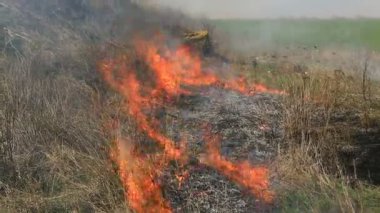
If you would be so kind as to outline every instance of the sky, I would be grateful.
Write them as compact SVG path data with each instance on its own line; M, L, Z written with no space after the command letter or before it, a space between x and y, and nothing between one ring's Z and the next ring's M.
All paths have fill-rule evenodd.
M380 0L151 0L150 2L158 6L169 7L180 10L190 15L203 16L208 18L219 19L237 18L242 19L280 18L297 18L301 17L316 18L324 18L343 17L347 18L364 17L376 17L380 18Z

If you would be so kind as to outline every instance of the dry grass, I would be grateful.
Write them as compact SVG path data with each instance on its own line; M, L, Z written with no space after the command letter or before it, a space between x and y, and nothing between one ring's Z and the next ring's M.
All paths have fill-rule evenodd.
M0 210L6 212L128 212L123 196L123 190L108 158L109 142L112 136L103 132L103 124L117 115L119 100L113 101L101 88L95 70L98 48L88 44L94 41L90 36L104 37L105 33L95 34L104 29L94 23L83 23L84 28L77 19L77 13L70 20L61 22L62 14L57 14L51 23L42 15L21 11L9 0L7 5L11 14L7 14L7 32L0 32ZM278 156L274 163L273 169L277 175L273 184L277 194L279 208L286 212L380 212L380 188L359 181L349 170L339 155L341 148L356 143L351 134L356 131L369 129L380 116L379 86L361 78L366 75L361 71L359 78L346 76L336 73L332 75L316 72L312 74L282 73L280 68L273 64L262 65L255 73L239 64L238 68L254 79L285 89L290 93L284 97L284 127L286 131L284 142L279 148ZM222 199L215 195L216 205L226 207L225 202L232 201L226 190ZM228 185L210 176L210 180L222 185L211 189L214 194ZM100 12L110 6L94 1ZM126 121L125 132L134 132L132 125ZM191 207L195 203L187 203L188 209L199 210L200 206ZM200 180L201 187L211 187L204 180ZM202 197L198 197L199 203L209 205ZM120 19L117 25L124 24L125 19ZM232 191L230 195L234 195L237 191Z
M108 157L109 136L103 132L103 125L109 118L108 107L103 103L97 88L101 88L95 69L98 51L93 51L92 45L88 46L85 38L77 30L66 27L64 23L54 24L42 21L42 14L20 11L16 4L10 3L4 18L10 22L0 36L6 42L1 44L0 65L0 210L9 212L126 212L127 208L123 196L123 189ZM36 25L36 32L28 24ZM17 20L29 15L29 19ZM13 19L17 23L10 23ZM40 35L39 30L45 32Z
M363 81L363 73L365 69L360 70L356 76L347 76L339 71L329 73L313 70L309 73L303 72L282 72L281 67L271 63L269 66L263 65L254 71L245 68L253 79L258 79L284 89L289 93L284 98L284 122L285 134L284 143L279 146L277 159L273 162L273 170L276 174L276 180L273 185L277 192L279 208L285 212L378 212L380 208L380 188L358 179L355 171L350 171L352 164L342 157L342 148L354 145L364 145L367 140L356 141L354 137L357 132L376 127L376 122L380 109L378 105L378 83L367 80Z
M277 191L279 205L283 212L373 212L378 212L380 208L378 204L380 197L380 191L378 187L364 184L359 182L355 185L350 184L347 178L341 174L342 176L338 177L326 171L314 158L310 158L306 153L310 151L300 148L291 151L280 157L276 168L278 173L281 174Z
M0 6L0 160L0 212L128 212L124 197L124 190L109 158L109 147L112 136L104 131L104 125L116 115L119 106L111 106L114 102L99 79L96 68L102 43L106 40L114 40L119 36L126 40L129 33L149 21L138 18L143 16L162 24L154 18L160 15L160 20L166 19L165 14L144 14L140 8L128 1L110 1L103 3L97 0L85 1L42 1L5 0ZM132 26L126 20L140 23Z
M3 55L1 67L0 110L0 209L9 212L105 212L126 211L123 195L117 176L114 172L108 158L108 140L102 131L102 125L107 114L97 102L97 93L84 82L76 79L68 74L44 75L39 72L38 68L46 68L45 63L36 65L34 59L29 55L16 58Z

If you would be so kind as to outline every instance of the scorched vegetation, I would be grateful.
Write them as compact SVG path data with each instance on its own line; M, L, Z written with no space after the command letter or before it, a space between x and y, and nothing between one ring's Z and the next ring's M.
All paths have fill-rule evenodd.
M129 0L59 0L3 0L0 6L0 212L311 212L376 212L380 210L379 168L377 162L379 158L380 115L379 84L371 79L372 68L370 55L349 73L341 70L329 71L286 64L276 58L265 61L245 57L229 51L212 31L206 20L193 20L175 12L144 7ZM191 35L192 41L184 35Z

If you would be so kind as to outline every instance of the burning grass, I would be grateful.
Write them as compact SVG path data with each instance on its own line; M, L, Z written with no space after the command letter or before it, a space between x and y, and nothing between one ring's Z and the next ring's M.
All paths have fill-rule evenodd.
M138 128L150 138L163 148L163 152L154 154L154 156L159 156L152 165L143 160L130 149L125 149L124 139L116 139L117 151L111 153L119 168L119 174L125 188L127 200L135 211L140 212L160 211L164 212L171 211L161 194L161 190L156 180L171 161L176 160L182 165L187 164L189 156L183 141L178 143L156 130L160 121L146 115L145 110L153 112L158 108L170 103L175 104L175 98L180 95L191 95L191 90L182 89L186 87L203 87L208 86L221 87L221 89L229 89L247 95L253 95L259 87L259 92L271 92L282 95L281 91L269 89L262 85L250 87L246 82L239 79L237 84L234 80L223 80L213 73L205 71L201 64L200 58L194 55L185 46L173 51L165 47L159 47L154 43L138 40L136 44L137 56L142 58L153 73L154 83L144 84L136 78L137 72L127 55L121 56L114 59L107 59L100 63L100 70L106 82L114 89L125 98L125 111L136 121ZM239 184L248 188L252 194L268 203L272 202L273 198L269 191L268 174L267 168L252 168L248 162L236 164L222 157L218 147L210 137L206 137L209 141L206 163ZM142 169L142 176L133 168L148 168L146 172ZM140 95L143 91L147 96ZM146 155L149 158L153 155ZM151 85L156 85L152 89Z
M207 133L210 134L206 136L207 147L206 156L204 160L204 163L214 168L222 173L232 180L243 186L248 189L251 193L257 197L262 198L265 202L272 203L274 198L273 193L269 191L269 170L266 166L257 167L253 167L249 161L246 161L239 164L235 164L231 162L225 157L220 153L220 138L216 136L212 136L211 133Z
M277 152L271 167L256 167L247 162L239 163L233 162L221 153L222 149L218 145L219 137L206 134L205 154L198 158L198 151L193 151L191 146L184 147L180 140L176 142L158 131L154 132L153 127L146 127L157 125L163 119L153 120L143 115L140 110L145 108L153 111L157 108L164 107L174 112L179 100L170 98L180 94L184 99L191 102L187 97L191 97L191 87L203 86L218 88L220 94L230 89L245 96L255 94L246 89L249 81L238 79L234 81L229 80L224 82L211 72L202 73L204 69L200 67L199 59L190 55L182 55L186 49L181 48L177 51L160 54L159 48L144 46L140 42L138 51L146 50L149 54L141 54L156 77L155 82L156 87L148 90L135 77L129 78L135 72L122 66L115 66L115 63L131 62L125 59L114 61L106 61L103 71L107 81L111 78L111 85L116 84L116 88L128 101L127 111L137 122L141 130L163 147L168 160L165 167L157 166L151 182L159 185L160 174L164 174L167 169L172 168L170 161L174 160L180 162L175 168L179 169L179 173L174 172L178 188L170 190L169 194L180 197L181 187L188 187L187 179L191 176L191 172L202 164L206 164L249 191L256 197L261 198L264 202L271 203L274 195L269 189L269 169L274 170L274 189L277 199L272 208L278 207L286 211L304 211L310 208L317 212L328 210L355 211L359 209L373 210L377 208L368 201L367 192L378 193L378 188L368 188L367 184L352 185L352 181L361 182L357 179L352 179L350 168L342 158L342 148L353 143L349 127L354 132L366 127L368 105L364 103L356 104L362 97L359 91L368 91L367 85L360 85L352 78L339 75L330 76L322 73L304 74L291 73L286 76L278 73L277 87L286 89L286 94L280 90L266 89L265 91L283 95L283 122L285 129L284 142L271 145L277 146ZM150 206L144 204L156 196L143 198L148 200L133 208L139 211L149 211ZM168 205L160 194L157 208L163 208L167 211ZM264 132L275 128L262 122L256 127ZM179 211L184 209L205 208L194 204L196 206L170 207ZM138 97L139 91L143 91L147 94L151 94L150 98ZM255 73L254 77L262 75L270 75L274 73ZM171 198L167 197L171 204L180 205ZM227 124L229 130L234 128L230 120ZM167 191L167 185L161 189L154 187L159 191ZM116 73L120 79L116 80L111 72ZM164 117L168 115L178 117L169 112L165 112ZM178 60L177 54L188 60ZM205 91L201 95L216 95ZM208 108L207 113L211 114L214 109ZM193 158L195 165L187 164ZM125 89L123 85L136 85ZM198 121L192 120L191 122L199 123L198 127L203 125ZM193 139L186 138L187 142L193 143ZM193 102L192 107L193 112L197 106ZM131 187L127 185L125 189L128 193ZM326 199L332 196L337 196L332 200ZM187 65L189 60L194 61L191 65ZM144 100L137 103L130 103L137 100ZM225 111L222 117L229 115ZM205 115L203 122L209 119ZM265 118L265 113L258 115ZM180 126L176 131L183 131ZM173 184L176 181L165 181ZM195 115L196 120L202 120ZM182 154L174 155L177 151ZM172 73L175 69L179 73ZM142 118L135 118L141 114ZM217 129L223 126L218 124ZM130 197L128 202L133 202ZM130 81L134 83L125 83Z
M6 43L1 43L0 66L1 73L0 100L0 209L11 212L127 212L131 210L138 212L256 212L281 210L287 212L366 211L379 212L379 189L370 182L376 179L376 172L368 179L368 171L374 171L369 156L376 156L377 147L373 145L378 137L379 100L378 85L370 81L363 71L358 79L338 74L283 72L281 66L276 64L264 64L254 68L247 64L237 63L227 75L214 64L221 61L201 57L177 40L168 43L164 36L146 41L143 36L119 46L117 42L110 42L119 49L113 56L98 58L105 49L110 52L109 46L98 47L98 42L107 37L106 33L97 34L97 30L106 31L95 23L90 23L85 20L97 20L94 12L85 19L87 9L82 6L75 9L69 6L50 19L41 14L27 13L17 4L21 1L7 1L0 9L17 15L19 22L14 26L8 25L13 18L7 16L7 31L0 33ZM74 25L60 22L65 12L71 13L69 21L82 24ZM126 1L134 10L133 18L140 17L141 8ZM111 5L98 5L100 13L107 11ZM29 25L33 19L33 31L23 32ZM110 91L103 86L102 80L115 91ZM116 24L125 24L124 15L118 14L124 18ZM151 23L162 22L163 16ZM100 70L101 77L96 74L97 65ZM48 7L54 8L54 3L49 3ZM263 85L270 85L278 89L269 88ZM155 19L155 14L146 16Z

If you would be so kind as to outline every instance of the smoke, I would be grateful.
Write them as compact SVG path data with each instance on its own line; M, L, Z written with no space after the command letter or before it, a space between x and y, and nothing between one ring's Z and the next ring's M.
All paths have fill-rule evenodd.
M21 15L19 24L26 25L35 25L37 30L44 28L54 28L54 24L57 28L66 29L79 33L82 38L99 41L106 39L127 40L134 34L139 33L143 35L151 36L153 32L162 31L168 32L176 26L185 26L190 25L194 22L182 14L169 9L155 8L146 6L148 1L118 0L109 0L105 1L101 0L6 0L5 4L13 6L18 9ZM39 33L46 34L49 32L44 29ZM29 31L29 28L24 29ZM50 36L53 38L57 36Z
M182 0L156 0L153 4L179 9L189 14L197 16L202 15L210 18L223 19L230 18L249 19L301 17L316 18L323 18L340 17L353 18L358 16L369 17L380 17L378 12L380 8L380 2L371 0L364 0L360 1L352 0L323 0L315 1L293 0L237 0L233 1L227 0L207 0L209 1L197 0L190 1Z
M189 18L183 14L169 9L151 7L143 1L121 0L3 0L0 4L0 50L5 49L7 55L14 56L22 60L30 60L32 75L37 77L54 76L61 74L70 75L90 83L97 87L99 80L97 64L100 59L109 56L118 51L133 52L134 48L133 43L136 37L145 40L153 40L158 37L166 38L162 41L163 45L174 45L179 44L184 31L199 26L200 22Z

